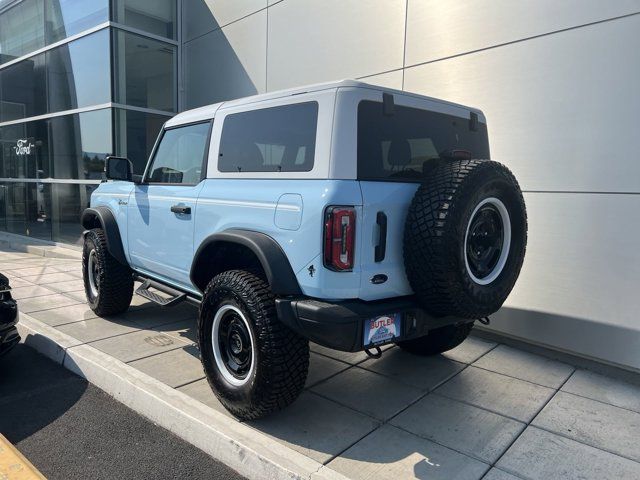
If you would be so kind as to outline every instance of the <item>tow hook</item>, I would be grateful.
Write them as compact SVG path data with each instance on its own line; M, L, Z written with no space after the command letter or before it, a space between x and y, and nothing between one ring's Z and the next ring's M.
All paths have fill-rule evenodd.
M490 319L487 315L487 317L483 317L478 319L479 322L484 325L490 325Z
M380 358L382 354L382 350L377 346L376 346L372 348L374 349L366 349L364 350L367 355L371 358L378 359Z

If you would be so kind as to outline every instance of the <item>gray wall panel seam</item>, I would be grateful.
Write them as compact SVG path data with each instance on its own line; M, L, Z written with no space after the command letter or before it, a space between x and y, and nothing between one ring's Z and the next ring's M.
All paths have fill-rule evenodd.
M269 92L268 85L268 69L269 47L269 4L266 10L266 35L265 58L265 92Z
M275 4L273 4L250 13L232 21L207 31L190 39L186 40L181 43L185 46L192 42L212 33L221 30L231 25L239 22L252 16L265 10L267 10Z
M414 68L420 66L434 63L464 56L498 48L514 44L522 43L527 41L583 28L624 19L635 16L640 15L640 11L632 13L591 22L543 33L530 36L477 49L459 53L417 63L409 65L405 65L403 69Z
M405 10L404 33L403 50L402 71L401 90L404 90L405 80L406 55L407 47L407 28L408 24L409 6L409 0L406 0L405 5Z

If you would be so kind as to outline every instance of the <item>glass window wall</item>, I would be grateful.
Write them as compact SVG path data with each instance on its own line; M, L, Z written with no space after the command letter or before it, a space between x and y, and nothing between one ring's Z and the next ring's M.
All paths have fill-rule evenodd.
M36 50L105 22L109 20L109 0L23 0L5 9L0 11L0 64L10 61L18 57L26 55Z
M105 29L35 56L0 70L0 122L8 121L87 106L110 102L110 84L109 29Z
M78 114L68 115L7 126L0 127L0 178L33 179L39 180L49 178L68 179L101 180L105 156L112 151L111 109L102 109Z
M146 0L113 0L113 21L147 32L160 36L172 39L176 39L176 0L154 0L153 2Z
M170 44L150 39L134 34L120 30L114 28L114 94L115 102L128 105L172 112L176 111L177 104L176 67L176 47Z
M127 157L132 161L135 174L143 174L148 160L158 135L163 125L170 117L129 110L115 109L115 149L116 155Z

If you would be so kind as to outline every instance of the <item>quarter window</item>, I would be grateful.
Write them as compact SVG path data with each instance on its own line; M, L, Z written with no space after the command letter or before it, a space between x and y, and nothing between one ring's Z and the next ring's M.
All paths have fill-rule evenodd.
M318 109L318 102L308 102L261 109L228 115L225 119L221 137L218 166L220 172L304 172L312 170L314 162Z
M203 167L211 123L207 122L169 129L164 132L148 174L148 182L196 185L203 177Z

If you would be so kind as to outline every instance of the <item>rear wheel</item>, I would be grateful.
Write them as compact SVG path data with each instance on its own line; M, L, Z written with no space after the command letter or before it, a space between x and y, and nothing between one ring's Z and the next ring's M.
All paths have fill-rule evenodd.
M419 355L434 355L442 353L452 349L458 346L467 338L473 327L473 322L463 324L451 325L432 330L425 336L419 338L398 342L397 345L402 349L408 352Z
M89 231L85 237L83 251L83 278L87 302L92 310L99 316L115 315L126 311L130 305L133 293L133 276L130 268L117 261L108 251L106 241L106 235L102 229L97 228Z
M308 341L294 332L278 320L273 296L266 281L254 273L241 270L235 270L220 273L207 286L200 309L198 334L202 363L210 386L222 404L235 416L244 420L256 419L287 406L295 400L304 388L309 364L309 350Z

